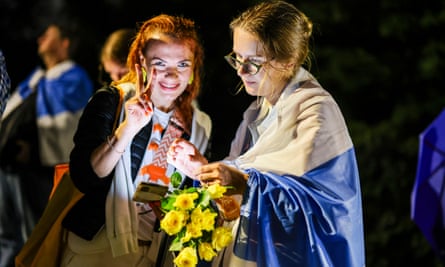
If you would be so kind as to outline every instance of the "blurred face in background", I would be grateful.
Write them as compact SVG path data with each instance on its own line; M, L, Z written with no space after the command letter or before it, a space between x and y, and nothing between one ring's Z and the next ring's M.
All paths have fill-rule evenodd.
M103 66L104 71L109 75L112 81L117 81L121 79L124 75L128 73L129 70L128 70L127 66L116 61L109 59L111 60L103 60L102 64Z
M68 57L69 40L67 38L63 38L58 27L53 25L50 25L41 36L39 36L37 40L38 48L38 52L39 56L43 58L48 57L54 58L60 60L62 60Z

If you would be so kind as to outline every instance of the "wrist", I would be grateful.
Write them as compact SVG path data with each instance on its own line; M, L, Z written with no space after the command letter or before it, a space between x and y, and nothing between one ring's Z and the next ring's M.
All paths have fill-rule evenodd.
M125 152L125 148L119 148L118 139L115 134L114 134L107 136L106 141L109 148L111 150L119 154L123 154Z
M128 144L132 139L140 130L140 129L133 128L131 127L124 121L117 127L112 135L113 135L121 142Z

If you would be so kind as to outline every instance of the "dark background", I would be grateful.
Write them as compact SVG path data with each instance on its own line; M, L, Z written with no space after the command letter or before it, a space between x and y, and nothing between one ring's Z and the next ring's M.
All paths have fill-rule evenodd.
M364 0L360 1L352 0L291 1L314 21L311 71L325 88L333 94L342 109L355 145L360 169L364 211L367 266L442 266L416 225L410 219L410 196L416 172L419 141L419 135L445 106L444 85L445 27L445 0ZM36 40L48 18L57 15L69 14L81 18L84 25L82 32L84 39L82 52L76 59L87 68L93 79L97 80L99 49L107 34L119 27L135 27L141 22L162 12L188 16L196 21L206 50L204 86L199 101L200 107L211 116L214 123L213 160L221 159L228 151L230 142L241 119L242 112L253 98L244 93L234 94L239 80L223 58L231 49L231 39L228 29L230 20L249 5L259 1L246 0L230 1L206 1L180 0L156 1L114 0L91 1L79 0L0 0L0 47L4 52L14 88L38 63Z

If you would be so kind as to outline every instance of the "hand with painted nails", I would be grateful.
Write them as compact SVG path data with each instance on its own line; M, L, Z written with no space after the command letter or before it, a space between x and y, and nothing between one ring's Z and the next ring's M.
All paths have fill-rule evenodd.
M147 113L152 113L153 109L153 105L151 101L151 94L152 88L151 88L154 76L155 76L155 71L157 71L153 68L150 68L150 73L147 73L139 64L135 64L135 68L137 76L136 89L136 95L138 98L141 105L143 106Z
M203 165L208 163L207 159L205 158L193 144L186 140L181 138L178 138L171 144L167 153L167 162L173 165L182 172L191 178L196 180L195 174L197 169Z
M149 123L153 114L153 105L150 99L151 86L153 77L153 71L148 74L147 80L144 84L144 79L142 70L140 65L136 64L135 67L137 76L136 89L135 95L131 98L125 102L125 119L122 123L131 129L134 134L140 131L143 127Z

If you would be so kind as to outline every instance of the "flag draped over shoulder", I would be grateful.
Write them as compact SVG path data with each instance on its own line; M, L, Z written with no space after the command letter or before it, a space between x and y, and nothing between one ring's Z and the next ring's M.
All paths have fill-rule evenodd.
M73 146L72 138L77 128L77 123L82 113L84 108L94 91L93 84L86 71L80 66L69 60L62 62L45 72L42 68L38 67L22 82L18 86L17 90L11 97L5 111L5 116L19 105L33 92L37 91L36 108L37 122L39 142L40 159L45 166L51 166L59 163L68 161L70 152Z
M246 170L250 174L249 183L249 197L244 197L247 201L242 207L240 220L233 253L235 257L239 257L239 262L256 262L256 266L364 266L364 256L361 196L354 150L350 149L320 166L306 173L300 177L291 175L279 175L268 172L263 173L253 169ZM247 266L243 263L239 266Z
M221 256L224 266L237 267L275 266L280 267L363 267L365 263L365 254L361 196L359 174L353 145L347 126L340 109L332 96L305 69L301 68L298 73L282 92L276 104L267 109L266 99L253 102L244 113L242 122L231 145L231 150L225 162L233 165L249 174L248 187L242 198L241 217L233 229L235 236L232 251L227 251Z

